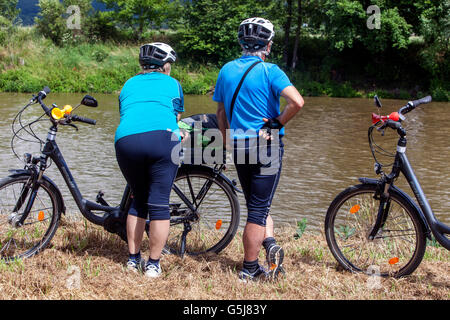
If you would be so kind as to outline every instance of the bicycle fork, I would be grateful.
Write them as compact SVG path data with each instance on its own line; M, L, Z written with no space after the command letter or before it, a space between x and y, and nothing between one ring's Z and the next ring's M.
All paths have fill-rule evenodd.
M384 225L387 219L389 213L391 202L388 190L389 190L391 184L389 182L383 181L383 183L380 187L380 192L379 196L380 204L378 210L377 217L374 225L368 236L368 240L374 240L379 231ZM378 197L375 195L375 199Z
M27 218L36 199L39 187L39 181L43 174L42 166L46 159L40 159L41 163L41 170L38 171L36 167L29 167L27 168L31 174L30 178L23 186L19 197L12 212L8 218L8 222L12 227L18 228L22 226ZM28 201L24 210L21 214L19 212L26 200L29 194ZM33 164L38 162L33 158Z

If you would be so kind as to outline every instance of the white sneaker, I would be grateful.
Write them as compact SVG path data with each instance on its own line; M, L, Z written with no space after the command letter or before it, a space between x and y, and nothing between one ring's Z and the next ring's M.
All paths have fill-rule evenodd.
M126 267L127 270L132 272L137 273L142 272L144 265L145 267L145 262L142 258L140 261L130 260L130 258L127 262Z
M156 278L160 276L161 276L162 272L160 265L157 266L153 264L149 263L145 266L145 276L151 278Z

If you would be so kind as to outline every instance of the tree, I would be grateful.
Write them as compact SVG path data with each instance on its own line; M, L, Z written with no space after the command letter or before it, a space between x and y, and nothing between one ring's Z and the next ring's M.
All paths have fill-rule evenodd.
M288 0L287 3L287 8L286 21L284 25L284 43L283 56L283 60L286 66L290 65L289 64L289 50L290 36L292 21L292 16L293 12L292 7L292 0Z
M64 12L65 12L63 4L57 0L39 0L39 6L41 10L39 14L35 19L37 29L41 34L50 39L57 45L61 45L64 34L67 30L66 22L63 16Z
M192 0L192 1L182 1L183 6L184 16L180 22L183 26L180 32L182 37L181 44L185 51L184 54L190 56L195 60L207 60L217 63L222 64L238 56L242 50L238 44L237 39L237 33L239 25L246 18L259 16L267 18L277 27L282 25L280 17L283 11L280 12L280 2L271 0L248 0L244 1L234 0Z
M411 25L401 16L397 7L388 7L388 1L382 0L365 1L345 0L326 0L325 25L325 32L334 48L341 51L345 48L351 48L357 40L372 52L381 52L390 47L399 48L406 48L409 42L409 38L411 34ZM380 29L371 29L367 27L367 21L369 17L366 11L369 5L377 5L381 11L380 20L381 18Z
M18 0L0 0L0 16L2 16L6 19L12 22L14 22L17 18L21 10L17 9Z
M302 0L298 0L297 3L297 28L295 38L294 47L292 56L292 60L291 69L294 70L296 66L298 58L298 50L301 32L303 21L302 17L303 13L302 4Z
M420 16L420 33L423 37L425 44L425 48L420 52L422 65L428 70L433 77L434 81L431 85L435 91L433 95L447 95L447 101L450 97L449 91L450 89L450 0L435 2L428 2L423 5L423 10ZM446 100L444 97L442 100Z
M69 39L74 40L76 36L81 37L85 37L89 36L89 25L91 21L92 10L91 1L89 0L64 0L61 2L57 0L39 0L39 6L41 10L37 18L35 17L36 27L39 32L46 37L51 39L56 45L62 45L64 40ZM80 29L71 29L67 26L70 22L69 18L75 14L67 9L73 5L77 6L76 14L79 15Z
M167 23L170 18L174 13L177 2L173 1L161 0L102 0L98 2L106 3L107 8L112 10L103 13L103 16L112 19L119 28L130 28L135 39L141 39L143 33L146 28L150 28L161 27L163 23Z

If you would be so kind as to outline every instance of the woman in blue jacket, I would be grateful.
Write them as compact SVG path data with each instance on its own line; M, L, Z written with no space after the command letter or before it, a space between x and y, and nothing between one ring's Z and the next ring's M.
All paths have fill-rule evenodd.
M177 122L184 111L184 102L182 90L180 83L170 76L171 64L175 62L176 56L174 51L169 45L162 43L152 43L141 46L139 60L142 68L141 72L127 81L123 87L119 96L120 114L120 123L115 134L115 146L117 161L122 172L133 193L133 202L127 218L127 232L129 255L127 268L134 271L140 270L142 261L140 251L146 220L150 219L149 246L149 257L144 269L145 275L149 277L157 277L161 275L160 256L168 238L170 222L169 203L170 192L177 173L180 137Z

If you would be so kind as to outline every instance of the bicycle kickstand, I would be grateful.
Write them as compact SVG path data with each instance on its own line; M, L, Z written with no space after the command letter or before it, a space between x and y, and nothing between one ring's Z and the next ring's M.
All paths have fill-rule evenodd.
M187 223L185 220L184 225L184 229L181 237L180 250L180 255L183 260L184 256L186 249L186 239L187 235L192 229L192 228L188 221Z

